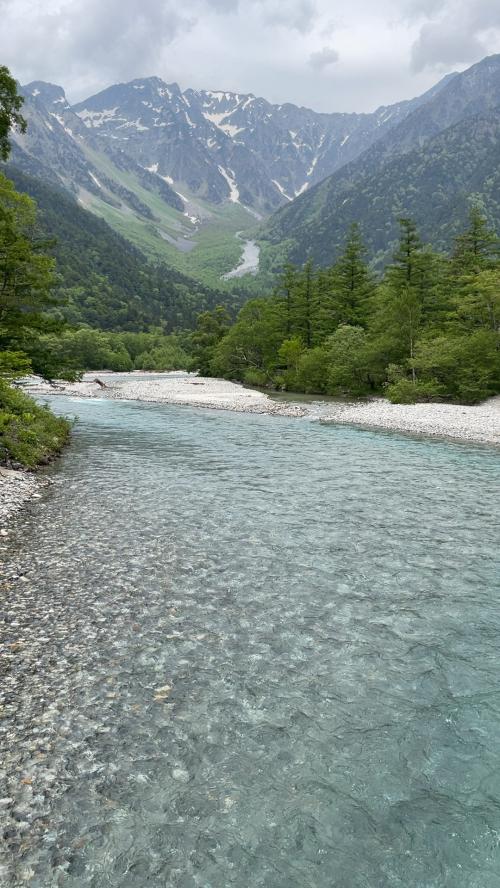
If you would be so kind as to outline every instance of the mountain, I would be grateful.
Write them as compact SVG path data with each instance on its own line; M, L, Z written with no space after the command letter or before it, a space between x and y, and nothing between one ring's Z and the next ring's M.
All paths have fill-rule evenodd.
M391 250L397 234L397 216L408 215L415 219L426 239L437 247L447 247L459 228L464 225L471 199L481 203L493 222L500 227L500 204L498 198L498 161L500 154L500 56L492 56L462 73L447 79L437 91L403 117L394 128L352 161L273 216L261 230L267 266L280 265L285 253L296 263L311 257L320 264L329 264L338 255L347 229L352 222L359 222L372 260L383 262Z
M214 291L166 266L149 264L144 255L97 217L79 206L75 198L61 188L41 181L9 165L3 169L19 191L29 194L38 204L38 224L41 237L53 243L49 250L57 259L57 270L61 281L58 292L68 300L62 311L72 323L85 323L106 330L145 330L152 326L162 327L166 330L194 328L199 313L223 303L232 314L242 305L243 296Z
M20 170L71 191L82 207L101 217L155 261L167 261L179 270L224 288L223 275L237 265L243 248L237 235L254 229L258 220L290 202L388 136L399 124L441 90L446 80L420 98L377 109L373 114L322 114L290 104L274 105L261 98L229 92L185 90L154 77L114 85L72 107L61 86L35 81L22 87L29 130L24 137L16 133L12 160Z
M497 169L487 144L495 138L500 80L500 56L492 56L462 73L449 75L421 97L378 109L371 114L324 114L290 104L274 105L257 96L226 91L184 90L155 76L115 85L73 106L61 87L36 81L23 87L28 134L16 136L12 162L24 171L70 192L82 207L99 216L155 262L167 262L181 272L224 290L232 286L222 277L239 263L245 237L253 237L260 219L263 271L279 269L286 255L299 262L310 256L320 263L330 263L340 249L349 222L360 221L373 261L383 263L396 236L395 216L409 212L434 244L448 246L457 219L461 223L466 212L466 195L474 191L497 219L491 183ZM482 159L480 169L463 160L467 150ZM438 168L447 183L445 191L438 182ZM455 164L456 176L446 176Z
M196 196L218 203L228 200L267 213L295 197L358 154L409 113L410 109L421 101L404 102L389 108L381 108L373 114L322 114L290 104L274 105L261 98L229 92L197 91L190 89L182 92L177 84L166 84L160 78L153 77L113 86L73 107L73 111L106 150L119 148L143 167L166 179L180 184Z

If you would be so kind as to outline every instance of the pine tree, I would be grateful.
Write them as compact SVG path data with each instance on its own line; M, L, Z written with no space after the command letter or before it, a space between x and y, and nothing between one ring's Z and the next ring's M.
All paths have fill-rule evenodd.
M333 268L332 280L338 314L337 324L355 325L366 322L367 307L368 301L373 294L375 287L373 278L364 259L365 249L361 236L359 225L355 222L350 229L346 241L344 251Z
M306 348L312 348L314 333L314 325L316 313L317 301L316 278L312 261L308 259L299 275L292 311L292 336L297 336L302 340Z
M287 339L291 336L293 331L294 311L294 304L299 284L299 277L296 267L291 263L287 263L284 268L282 275L274 294L274 299L283 328L283 337Z
M454 250L452 255L451 266L452 275L455 279L480 273L485 270L492 269L500 258L500 240L494 231L489 227L486 219L477 206L471 209L469 216L469 226L463 233L456 238Z
M435 256L424 248L415 225L411 219L400 218L401 232L400 242L394 256L394 263L388 267L380 293L380 297L375 327L387 353L388 363L402 363L410 367L413 381L415 381L414 359L417 337L426 323L430 321L436 303L435 295L439 282L436 273L437 266Z

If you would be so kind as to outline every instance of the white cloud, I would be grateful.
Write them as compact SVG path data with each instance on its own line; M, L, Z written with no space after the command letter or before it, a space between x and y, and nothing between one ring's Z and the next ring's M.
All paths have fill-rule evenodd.
M353 0L332 12L331 0L182 0L24 0L0 0L3 21L0 31L0 58L22 82L40 78L62 84L75 101L118 81L156 74L168 81L177 80L183 87L232 89L258 94L277 102L291 101L324 110L366 110L420 93L432 85L441 71L477 61L482 55L500 49L500 0L377 0Z

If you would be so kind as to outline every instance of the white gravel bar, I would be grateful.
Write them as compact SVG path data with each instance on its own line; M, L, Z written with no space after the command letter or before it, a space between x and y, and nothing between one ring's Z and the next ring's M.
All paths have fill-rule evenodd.
M337 423L355 425L370 428L396 431L426 436L454 439L466 442L493 445L500 445L500 397L496 397L476 406L453 404L422 403L409 405L393 404L381 397L361 402L328 404L321 421L327 423Z
M500 445L500 397L493 398L477 406L468 406L457 404L432 404L398 405L381 398L349 403L329 400L294 403L292 394L289 401L274 400L266 394L226 380L200 377L195 374L167 373L152 377L140 372L121 374L102 372L85 374L81 382L71 384L59 383L54 387L40 381L31 380L27 390L34 394L62 394L80 397L100 397L187 405L245 412L297 417L314 417L324 423L350 424L370 428L397 431L419 435L445 438L480 444ZM104 389L95 379L106 384Z
M58 382L55 386L36 380L31 381L26 389L32 394L61 394L82 397L94 397L185 405L242 412L290 416L305 416L308 412L306 407L288 402L274 401L263 393L223 379L199 377L195 374L165 373L161 377L149 378L139 373L130 373L126 374L98 372L85 374L81 382L71 383ZM96 378L106 385L105 389L96 380Z

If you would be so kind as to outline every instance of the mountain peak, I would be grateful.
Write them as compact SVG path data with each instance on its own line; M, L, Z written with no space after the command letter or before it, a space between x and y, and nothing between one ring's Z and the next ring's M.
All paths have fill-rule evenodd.
M21 87L21 91L24 96L29 96L35 99L39 98L44 105L55 104L63 104L68 105L64 89L60 86L49 82L39 81L34 81Z

